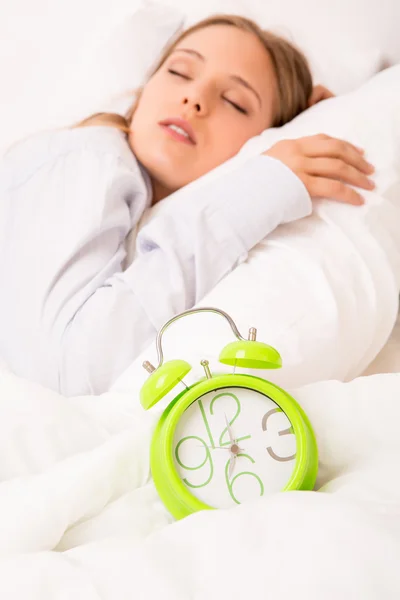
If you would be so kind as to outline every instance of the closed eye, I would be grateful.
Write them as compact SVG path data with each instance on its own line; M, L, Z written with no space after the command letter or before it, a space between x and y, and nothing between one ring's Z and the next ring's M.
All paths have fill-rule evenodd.
M247 115L248 111L239 105L234 102L231 101L226 98L224 98L225 101L232 106L238 111L243 114ZM191 78L184 74L177 71L173 69L168 69L168 72L173 75L188 80L192 79Z
M227 102L231 105L237 110L243 114L248 114L248 111L239 105L225 98L224 98L226 102Z
M173 75L176 76L189 80L190 78L188 76L176 71L172 69L168 69L168 72Z

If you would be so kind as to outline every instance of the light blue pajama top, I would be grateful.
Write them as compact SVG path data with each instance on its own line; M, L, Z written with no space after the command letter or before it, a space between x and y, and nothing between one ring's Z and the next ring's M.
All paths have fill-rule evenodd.
M154 339L158 329L171 317L195 305L224 277L246 258L250 250L280 224L304 217L311 213L311 200L301 181L281 162L265 156L254 157L235 171L197 189L183 188L168 200L168 209L153 217L138 233L135 260L124 271L125 239L151 203L151 188L148 176L133 154L124 134L110 127L88 127L40 133L17 144L0 161L0 355L17 375L33 380L67 395L98 394L107 391L113 382Z

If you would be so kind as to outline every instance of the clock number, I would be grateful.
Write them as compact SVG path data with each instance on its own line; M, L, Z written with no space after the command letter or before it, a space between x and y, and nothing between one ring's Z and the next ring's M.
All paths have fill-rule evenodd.
M237 396L232 393L225 392L217 395L214 397L210 404L210 412L213 416L213 406L215 401L222 397L227 396L231 397L235 400L237 409L235 414L231 421L228 422L231 427L239 415L241 410L240 402ZM228 446L232 444L229 440L224 442L223 439L226 434L228 434L228 429L226 426L223 430L219 439L219 446ZM251 434L246 436L236 438L236 442L238 443L243 440L251 438Z
M279 462L285 462L293 460L296 458L296 452L292 455L285 457L280 456L275 453L271 446L266 448L270 456L275 460ZM272 409L265 414L262 420L262 427L263 431L267 431L267 424L268 420L273 413L279 412L283 412L281 408L277 407ZM281 436L294 434L293 427L291 426L284 430L278 432L278 435Z
M260 485L260 489L261 491L260 496L263 496L264 492L264 486L262 481L259 476L254 473L246 471L238 474L233 477L231 481L229 479L229 465L230 461L228 459L225 469L225 473L226 483L231 497L236 504L241 504L235 496L233 492L233 485L236 479L245 475L254 477L258 481ZM238 454L238 458L240 457L249 459L254 465L255 461L249 455L245 454Z
M180 440L175 449L175 456L178 463L184 469L193 471L201 469L208 461L209 464L210 472L207 480L203 483L199 484L195 484L191 483L184 477L183 481L186 485L192 488L200 488L206 486L211 480L213 476L214 469L210 451L205 442L200 437L196 436L186 436ZM179 455L179 450L182 444L186 441L191 439L196 440L202 443L206 452L205 460L199 465L195 467L186 465L180 460Z
M198 403L202 416L207 432L210 442L211 447L214 449L215 445L211 431L205 412L203 404L201 398L200 400L199 398Z

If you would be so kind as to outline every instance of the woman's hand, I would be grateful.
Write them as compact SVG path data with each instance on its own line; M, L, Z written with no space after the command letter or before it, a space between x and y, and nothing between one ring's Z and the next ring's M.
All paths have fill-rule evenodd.
M317 85L312 88L313 89L312 93L309 99L308 106L310 107L322 101L336 96L327 88L321 85Z
M326 197L352 205L360 205L364 203L362 196L348 185L348 184L368 190L374 189L375 184L367 177L374 172L374 167L364 159L362 150L348 142L322 134L313 136L279 141L263 154L279 160L291 169L300 179L307 189L311 197L318 198Z

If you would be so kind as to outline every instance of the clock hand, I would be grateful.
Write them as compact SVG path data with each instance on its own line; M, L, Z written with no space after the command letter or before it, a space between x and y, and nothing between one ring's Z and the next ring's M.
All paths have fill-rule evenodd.
M230 479L234 469L236 459L244 449L241 449L238 445L235 440L234 442L229 449L231 454L229 466L229 472L228 476Z
M205 447L213 449L221 449L230 451L230 447L229 446L221 447L205 445L201 444L201 446L199 443L198 447Z
M205 445L198 445L198 447L200 447L204 448L204 447L212 449L217 449L228 450L234 457L238 456L240 452L244 452L245 450L244 448L240 448L239 446L235 445L237 448L235 446L234 451L233 453L232 451L232 447L228 446L221 447Z
M228 476L230 480L234 470L235 464L236 455L232 454L230 459Z
M244 449L239 447L237 443L237 441L233 434L232 428L231 428L228 420L225 413L225 419L227 427L229 437L231 446L229 447L230 451L237 455L239 451L240 452L244 451Z
M225 413L225 419L228 433L231 445L235 443L235 439L233 435L233 433L226 415Z

